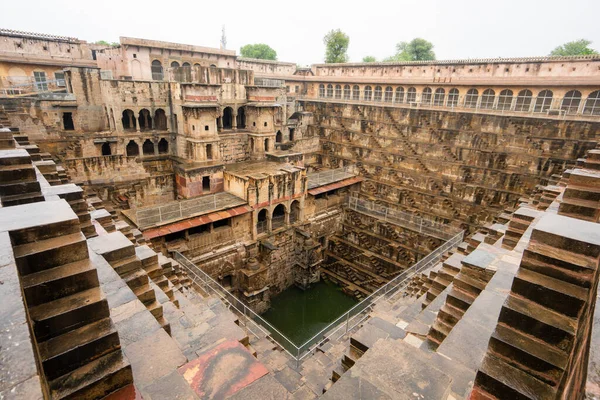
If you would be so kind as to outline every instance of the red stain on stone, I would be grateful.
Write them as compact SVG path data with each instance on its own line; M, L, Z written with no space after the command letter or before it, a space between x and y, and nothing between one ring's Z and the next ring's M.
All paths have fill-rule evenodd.
M190 385L200 398L222 398L230 396L268 373L267 368L253 357L242 344L234 340L230 340L222 343L204 352L196 359L177 369Z
M143 398L139 391L136 388L134 384L130 384L112 393L104 398L104 400L143 400Z

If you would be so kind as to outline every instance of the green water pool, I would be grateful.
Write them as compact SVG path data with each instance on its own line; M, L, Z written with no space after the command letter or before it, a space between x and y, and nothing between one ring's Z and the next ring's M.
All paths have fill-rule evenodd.
M321 281L312 285L310 289L304 291L294 286L287 289L275 297L271 299L271 308L261 316L298 346L305 342L357 303L356 299L347 295L336 285L331 283Z

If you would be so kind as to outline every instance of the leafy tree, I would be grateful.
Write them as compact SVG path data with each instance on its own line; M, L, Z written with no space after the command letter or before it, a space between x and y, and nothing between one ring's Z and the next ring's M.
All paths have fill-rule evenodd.
M384 60L386 61L412 61L435 60L435 54L433 50L434 45L430 42L421 38L416 38L409 42L401 42L396 45L396 54L393 56Z
M550 54L550 56L568 56L585 55L589 55L598 54L597 51L588 47L592 42L588 40L584 39L579 39L579 40L568 42L562 45L555 48Z
M276 51L266 44L258 43L260 44L248 44L240 48L240 53L242 57L259 59L272 60L277 60L277 55Z
M365 56L364 58L363 56L362 62L368 63L372 63L377 61L375 57L373 56Z
M116 47L120 46L120 43L117 42L113 42L109 43L109 42L103 40L99 40L99 41L94 42L94 44L107 46Z
M325 62L328 63L343 63L348 61L347 51L349 43L349 37L339 29L335 30L332 30L327 33L324 38L324 44L326 45Z

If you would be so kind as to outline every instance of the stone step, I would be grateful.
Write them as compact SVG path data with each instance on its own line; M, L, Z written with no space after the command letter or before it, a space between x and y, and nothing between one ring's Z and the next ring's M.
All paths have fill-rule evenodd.
M511 291L516 294L524 297L550 309L573 318L577 318L589 298L589 291L582 287L568 283L521 267L514 279Z
M140 260L134 255L117 261L112 264L112 266L117 273L121 276L125 275L131 271L141 269L142 264Z
M29 307L52 301L88 289L99 286L98 276L95 267L87 257L85 259L23 276L21 280L23 291Z
M153 303L156 299L156 295L153 289L152 288L149 284L145 284L138 287L133 290L134 293L139 300L144 304L149 304Z
M468 273L460 272L454 279L453 283L455 288L459 288L476 296L487 286L487 282L475 278L467 274Z
M13 249L18 268L21 275L25 275L62 265L82 260L88 257L88 251L85 236L80 232L31 243L15 246Z
M153 316L157 319L163 316L163 308L161 304L157 301L154 301L154 302L148 305L147 304L147 309L151 312Z
M36 181L36 175L34 167L30 164L13 164L9 165L0 165L0 184L8 184L21 182L25 182Z
M547 343L564 351L569 351L573 344L574 337L576 330L576 320L546 308L530 300L510 294L506 300L501 310L498 321Z
M488 353L484 358L477 373L475 380L475 385L486 390L486 392L498 399L532 399L551 399L555 398L555 392L552 387L502 360Z
M130 364L123 354L121 350L116 350L54 380L49 383L52 399L99 399L133 382L133 377Z
M120 349L120 343L118 333L109 317L99 320L46 341L39 344L39 351L46 378L52 380L78 368L91 361L115 350Z
M2 196L0 199L3 207L8 207L33 203L40 202L44 201L44 198L41 192L34 192L30 193L18 194L14 195Z
M521 267L549 276L553 277L561 281L587 288L591 287L593 276L593 270L588 268L591 258L582 256L577 258L576 254L569 255L567 252L555 253L553 258L544 254L552 254L547 251L546 247L552 248L544 245L532 245L530 241L529 247L524 251L521 263Z
M455 307L447 303L445 303L440 309L437 317L441 319L444 322L450 325L454 325L461 319L464 314L464 310Z
M446 301L452 306L465 311L469 308L474 301L476 297L474 294L468 293L461 289L454 287L452 287L447 296Z
M147 273L142 269L138 269L130 272L126 274L122 277L125 282L132 290L138 287L144 285L148 285L149 281Z
M41 192L40 186L38 181L32 180L29 181L23 182L21 181L9 183L0 183L0 196L12 196L16 195L29 193L34 192Z
M109 316L109 311L108 304L103 293L99 287L95 287L81 292L30 308L29 313L31 318L34 322L34 332L38 342L41 342L60 335L68 331Z
M489 347L491 351L499 355L503 358L517 362L528 371L539 379L547 381L556 384L556 378L561 375L567 366L569 359L568 354L552 346L550 346L518 331L504 325L498 325L490 338Z
M29 154L25 151L21 149L14 150L4 150L0 152L0 166L19 165L24 165L32 167L31 164L31 158Z

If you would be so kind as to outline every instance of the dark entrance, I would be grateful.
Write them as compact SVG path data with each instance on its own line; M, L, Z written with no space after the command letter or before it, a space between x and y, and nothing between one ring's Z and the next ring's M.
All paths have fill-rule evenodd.
M73 121L72 114L71 112L66 112L64 113L63 114L63 126L64 130L74 130L74 125Z

